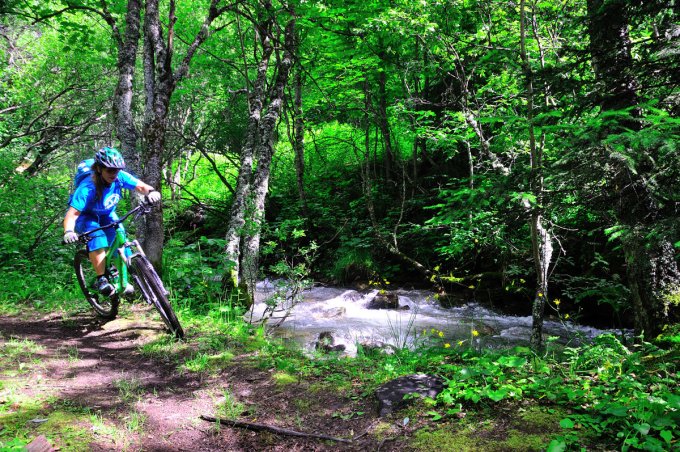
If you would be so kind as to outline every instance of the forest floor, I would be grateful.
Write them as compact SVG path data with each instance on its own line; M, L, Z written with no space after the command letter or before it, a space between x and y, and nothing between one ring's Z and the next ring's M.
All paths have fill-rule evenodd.
M142 352L143 345L165 334L161 324L147 319L144 312L126 313L125 318L107 322L96 318L90 311L74 314L24 314L20 316L0 316L0 346L14 351L0 361L0 407L0 444L12 445L4 433L13 432L29 439L44 435L55 448L63 450L234 451L282 450L289 451L342 450L391 450L403 448L400 429L377 419L375 401L366 399L352 399L325 389L322 382L277 382L272 369L260 369L253 366L247 355L230 357L230 364L218 372L191 372L178 367L176 357L161 354L151 357ZM217 406L240 420L276 426L293 430L355 440L348 444L219 426L200 419L201 415L220 415ZM377 427L385 434L373 435Z
M160 451L316 451L324 450L381 451L397 450L520 451L543 450L559 427L560 413L550 414L531 406L498 406L491 411L462 413L450 420L435 422L429 412L432 408L421 403L382 418L377 416L377 402L371 391L349 377L334 381L330 374L297 378L294 371L283 373L257 355L260 351L237 345L222 353L204 353L206 342L232 340L202 333L187 324L188 338L179 342L170 339L154 311L128 303L115 321L100 320L89 310L47 314L29 310L11 315L0 315L0 450L18 450L42 434L56 450L80 451L129 450ZM217 425L200 418L204 415L231 419L352 441L344 442L261 431L252 431L228 425Z

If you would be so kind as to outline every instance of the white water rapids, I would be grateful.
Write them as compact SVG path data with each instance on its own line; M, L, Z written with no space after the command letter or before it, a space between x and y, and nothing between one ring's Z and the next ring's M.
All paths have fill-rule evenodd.
M274 331L274 335L294 341L309 351L314 349L320 333L331 332L337 344L345 345L345 353L352 355L356 354L358 344L385 345L398 348L415 346L422 342L454 347L463 344L478 347L505 347L528 344L531 331L532 320L530 316L512 316L495 312L475 302L471 302L459 307L444 308L435 300L432 292L417 290L395 290L399 297L400 310L376 309L366 309L367 305L379 291L360 292L352 289L332 287L315 287L303 292L303 301L293 308L289 317ZM544 325L545 337L556 337L560 343L577 343L589 340L607 331L566 321L545 320ZM256 301L253 309L246 317L257 324L265 309L265 301L274 294L275 288L271 282L265 281L257 285Z

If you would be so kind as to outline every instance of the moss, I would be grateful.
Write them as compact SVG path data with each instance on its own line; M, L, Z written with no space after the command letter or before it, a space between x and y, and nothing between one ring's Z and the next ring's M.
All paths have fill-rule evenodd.
M415 450L422 451L445 450L461 452L481 452L486 450L480 442L480 440L472 437L466 432L454 432L447 430L442 429L433 431L418 431L411 443L411 447Z
M516 429L526 433L540 433L542 434L556 432L560 430L559 422L566 415L559 410L542 408L538 406L531 406L522 412L518 413L518 417L514 424Z
M524 451L543 451L549 442L548 435L528 434L515 430L508 431L508 436L503 445L508 447L501 450Z
M39 433L45 435L55 448L72 451L85 451L90 450L89 444L94 440L88 428L83 425L86 421L89 428L89 416L83 415L77 415L73 413L58 411L50 413L47 422L43 424L37 429Z
M284 372L278 372L273 375L274 380L278 386L285 386L296 383L298 382L298 378L288 373Z
M394 436L397 432L397 427L393 424L385 422L378 422L378 424L373 427L372 433L378 440L382 440Z
M93 437L89 430L89 416L83 412L75 413L58 409L49 411L42 400L33 399L22 401L21 405L14 404L15 411L0 414L0 423L4 428L0 437L0 444L6 443L15 437L19 442L29 443L37 436L44 435L55 448L72 451L84 451L90 449L88 445L93 441Z
M517 420L511 424L512 428L508 429L507 421L500 419L485 419L478 421L467 419L458 421L454 424L438 424L436 429L422 430L417 432L410 445L415 450L429 451L434 450L442 450L486 452L497 452L514 451L525 452L545 450L553 432L559 429L559 413L549 413L539 407L533 407L519 414Z

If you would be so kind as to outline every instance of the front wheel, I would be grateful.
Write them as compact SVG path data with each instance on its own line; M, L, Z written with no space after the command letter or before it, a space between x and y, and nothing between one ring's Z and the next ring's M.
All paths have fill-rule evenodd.
M78 250L74 259L74 268L82 293L98 315L103 318L108 320L113 319L117 316L119 304L119 299L118 294L114 292L111 296L107 297L100 294L93 287L96 277L96 273L89 259L88 251L84 250Z
M183 330L175 314L167 297L167 293L161 281L151 263L143 255L137 255L132 258L131 265L132 276L142 295L145 300L156 308L168 329L178 338L183 338L184 334Z

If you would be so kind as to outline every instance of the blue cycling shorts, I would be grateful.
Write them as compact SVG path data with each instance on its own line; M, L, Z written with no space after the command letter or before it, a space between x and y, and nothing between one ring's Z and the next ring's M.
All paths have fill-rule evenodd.
M75 226L75 232L82 233L104 226L108 225L117 220L118 216L115 212L111 212L111 214L106 216L99 216L82 214L77 218ZM89 236L92 238L87 243L87 247L90 252L104 248L108 248L113 242L115 238L116 232L116 228L109 228L95 232ZM118 228L124 230L122 223Z

